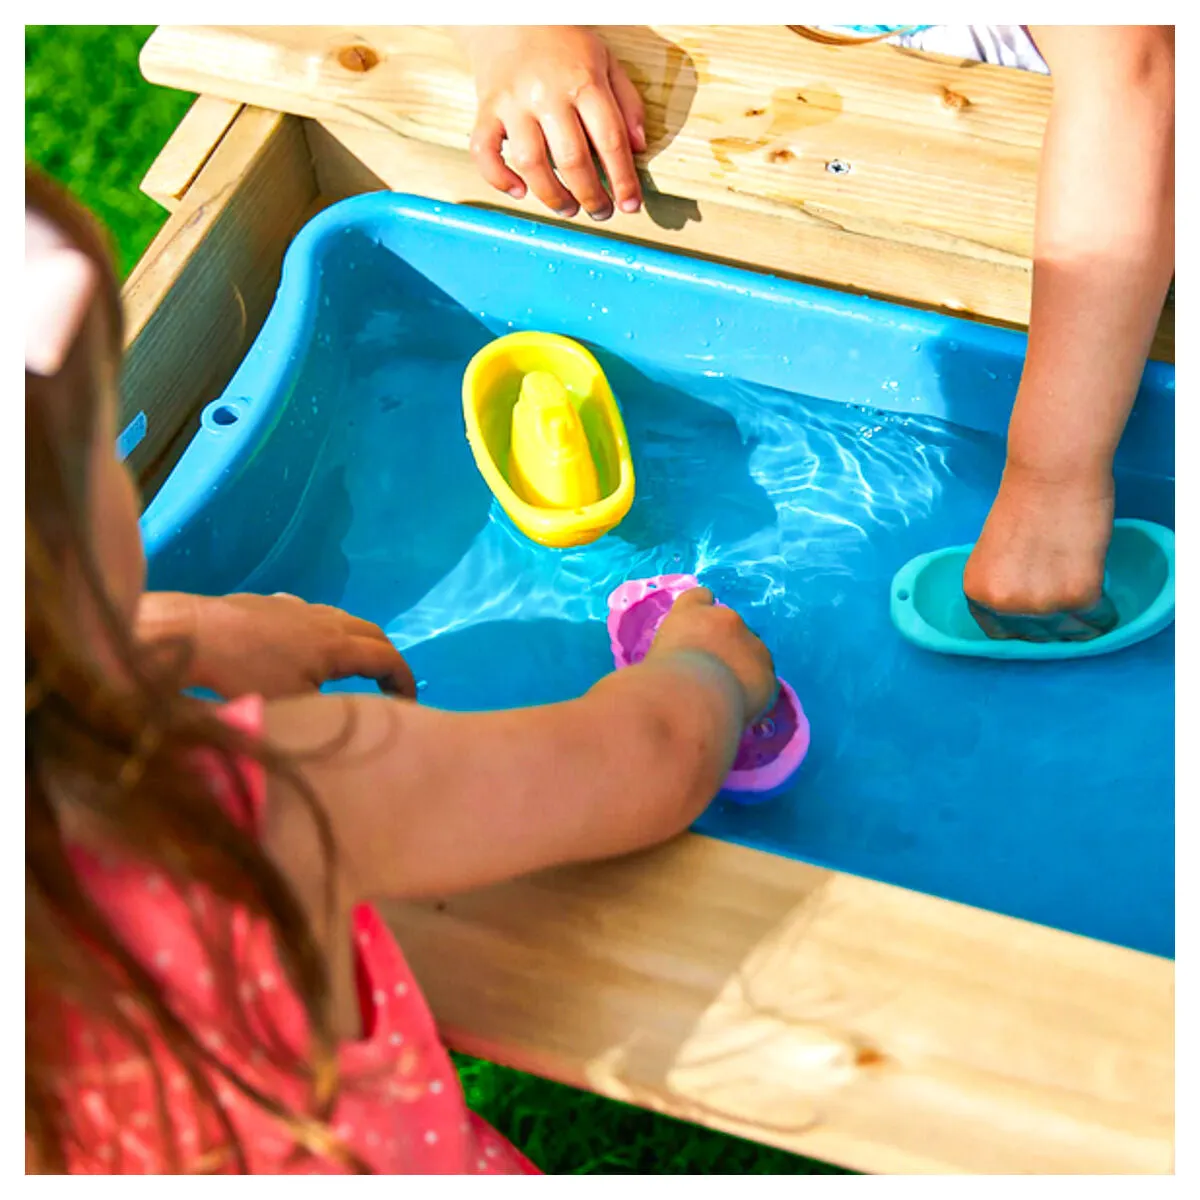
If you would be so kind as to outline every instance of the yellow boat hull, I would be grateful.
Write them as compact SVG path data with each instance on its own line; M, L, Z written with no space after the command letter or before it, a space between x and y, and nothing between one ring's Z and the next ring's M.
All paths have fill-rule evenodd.
M539 544L555 548L570 548L594 542L621 522L631 509L635 491L633 463L623 420L610 386L595 357L579 344L559 335L523 331L500 338L481 349L468 365L463 381L463 406L467 438L480 473L505 512L523 534ZM599 485L599 500L573 509L530 504L510 484L509 469L513 410L525 375L540 371L552 373L561 381L577 407L591 450Z

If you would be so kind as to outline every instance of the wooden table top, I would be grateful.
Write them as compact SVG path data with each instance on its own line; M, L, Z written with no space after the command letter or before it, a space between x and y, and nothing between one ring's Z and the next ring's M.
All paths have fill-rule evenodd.
M1028 321L1032 231L1039 148L1051 97L1051 82L1042 75L925 55L886 45L839 47L810 42L784 26L605 26L602 33L646 98L649 147L640 163L649 186L661 195L706 200L785 221L783 235L811 279L1019 327ZM476 110L474 84L455 39L445 27L227 26L163 26L142 51L142 72L153 82L459 150L466 149ZM1174 313L1167 307L1154 356L1174 359ZM777 226L771 234L779 257L788 257Z

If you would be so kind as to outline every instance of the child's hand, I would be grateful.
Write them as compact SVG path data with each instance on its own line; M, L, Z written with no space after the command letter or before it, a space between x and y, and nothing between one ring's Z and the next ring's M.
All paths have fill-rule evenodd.
M593 157L593 146L605 170L613 198L623 212L637 212L642 201L632 154L646 149L643 100L601 38L581 26L478 27L462 33L474 69L479 106L470 151L488 184L519 199L531 189L541 202L565 218L576 215L581 204L592 218L603 221L613 214L613 204L600 181ZM501 148L508 144L507 166Z
M415 699L415 680L405 660L378 626L329 606L311 604L291 595L264 596L248 594L212 598L150 592L144 596L138 618L138 635L144 642L175 634L190 638L195 654L190 682L230 698L249 693L276 698L315 692L326 682L358 676L376 680L383 691Z
M745 699L744 719L748 724L768 709L776 695L777 683L772 657L768 649L731 608L715 605L711 591L705 588L693 588L681 594L660 626L647 660L669 653L685 651L702 653L717 659L731 671L741 686Z
M1105 560L1113 528L1113 482L1110 470L1089 472L1061 480L1028 472L1010 462L981 535L964 571L963 588L968 598L999 613L1040 615L1087 612L1099 602L1102 591Z

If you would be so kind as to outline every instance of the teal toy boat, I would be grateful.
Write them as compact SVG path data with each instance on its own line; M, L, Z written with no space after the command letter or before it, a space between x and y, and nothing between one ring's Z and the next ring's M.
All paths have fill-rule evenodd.
M1173 622L1175 611L1175 553L1173 532L1162 526L1141 520L1117 520L1106 564L1106 592L1117 610L1118 621L1111 630L1088 641L1035 642L1016 640L993 640L986 635L972 615L962 588L963 573L972 545L951 547L916 557L899 570L892 581L890 607L892 620L900 634L919 648L943 654L1018 660L1055 660L1102 655L1131 646L1158 633Z

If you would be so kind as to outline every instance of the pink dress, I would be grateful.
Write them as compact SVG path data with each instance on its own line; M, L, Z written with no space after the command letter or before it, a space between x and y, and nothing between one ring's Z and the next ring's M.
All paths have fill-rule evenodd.
M161 872L76 849L73 859L82 882L136 956L158 977L175 1012L220 1060L292 1111L305 1111L306 1085L273 1066L273 1046L304 1052L309 1027L302 1003L281 970L268 926L197 887L178 890ZM535 1167L469 1109L428 1007L395 940L374 908L361 904L353 914L357 981L365 1037L339 1046L340 1088L331 1124L340 1141L377 1174L538 1174ZM153 1077L143 1057L78 1012L68 1019L67 1036L73 1071L63 1090L64 1104L80 1143L67 1149L71 1173L160 1173L170 1169L157 1121ZM288 1129L213 1071L209 1073L219 1101L236 1130L251 1173L341 1173L347 1169L337 1161L298 1153ZM213 1169L211 1150L224 1144L217 1118L199 1105L186 1075L161 1044L151 1044L167 1090L167 1102L184 1170ZM235 963L240 1015L221 1004L206 944L228 947ZM249 696L224 709L226 719L253 734L262 731L263 704ZM243 768L257 821L266 795L262 767L248 763ZM213 770L214 798L232 808L236 794L221 771ZM216 1170L237 1170L227 1158Z

